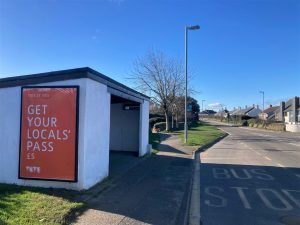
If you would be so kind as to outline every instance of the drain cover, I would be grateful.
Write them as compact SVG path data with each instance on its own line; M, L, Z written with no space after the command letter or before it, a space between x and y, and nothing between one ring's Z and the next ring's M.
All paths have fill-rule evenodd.
M299 216L291 215L288 215L284 216L280 218L280 222L284 224L285 225L300 225L300 218Z

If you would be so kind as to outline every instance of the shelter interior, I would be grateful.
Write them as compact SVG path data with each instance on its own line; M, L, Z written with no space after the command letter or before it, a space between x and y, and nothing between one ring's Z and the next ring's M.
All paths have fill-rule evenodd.
M115 158L126 157L134 157L139 155L139 146L140 124L140 103L129 100L115 95L111 95L110 126L110 170L113 171L114 163L119 163L123 160L115 160Z

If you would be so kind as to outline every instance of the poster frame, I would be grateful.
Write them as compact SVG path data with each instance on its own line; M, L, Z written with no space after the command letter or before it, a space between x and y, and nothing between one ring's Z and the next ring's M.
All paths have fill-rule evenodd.
M49 86L22 86L21 89L21 95L20 116L20 122L19 143L19 153L18 174L18 179L31 180L56 181L61 182L69 182L74 183L78 182L78 143L79 123L79 93L80 89L79 85L59 85L51 86L53 85ZM75 88L76 90L76 105L75 114L76 112L75 127L76 131L75 132L75 147L74 151L75 155L75 163L74 167L75 171L73 180L66 180L62 179L46 178L26 177L22 177L21 174L21 163L22 133L22 123L23 103L23 90L26 89L37 89L40 88Z

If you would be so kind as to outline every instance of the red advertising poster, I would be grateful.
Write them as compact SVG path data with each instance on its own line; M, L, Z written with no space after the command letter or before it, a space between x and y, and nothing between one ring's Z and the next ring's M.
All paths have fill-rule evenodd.
M20 151L19 178L24 179L43 179L48 180L77 181L77 127L78 105L78 87L71 86L55 87L22 87L22 94L21 128Z

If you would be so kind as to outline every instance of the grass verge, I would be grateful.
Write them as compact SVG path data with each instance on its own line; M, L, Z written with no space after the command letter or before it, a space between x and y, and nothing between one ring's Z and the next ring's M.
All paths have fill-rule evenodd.
M78 192L68 190L56 189L33 188L14 185L0 184L0 224L16 225L23 224L21 225L49 224L53 225L60 224L68 224L73 221L76 217L82 213L85 207L84 203L75 201L76 196L78 196Z
M196 122L188 131L188 140L186 144L184 145L193 146L203 146L212 142L225 134L224 132L211 125L201 122ZM184 141L184 130L180 130L178 131L172 132L175 133L179 134L182 140L183 143Z

